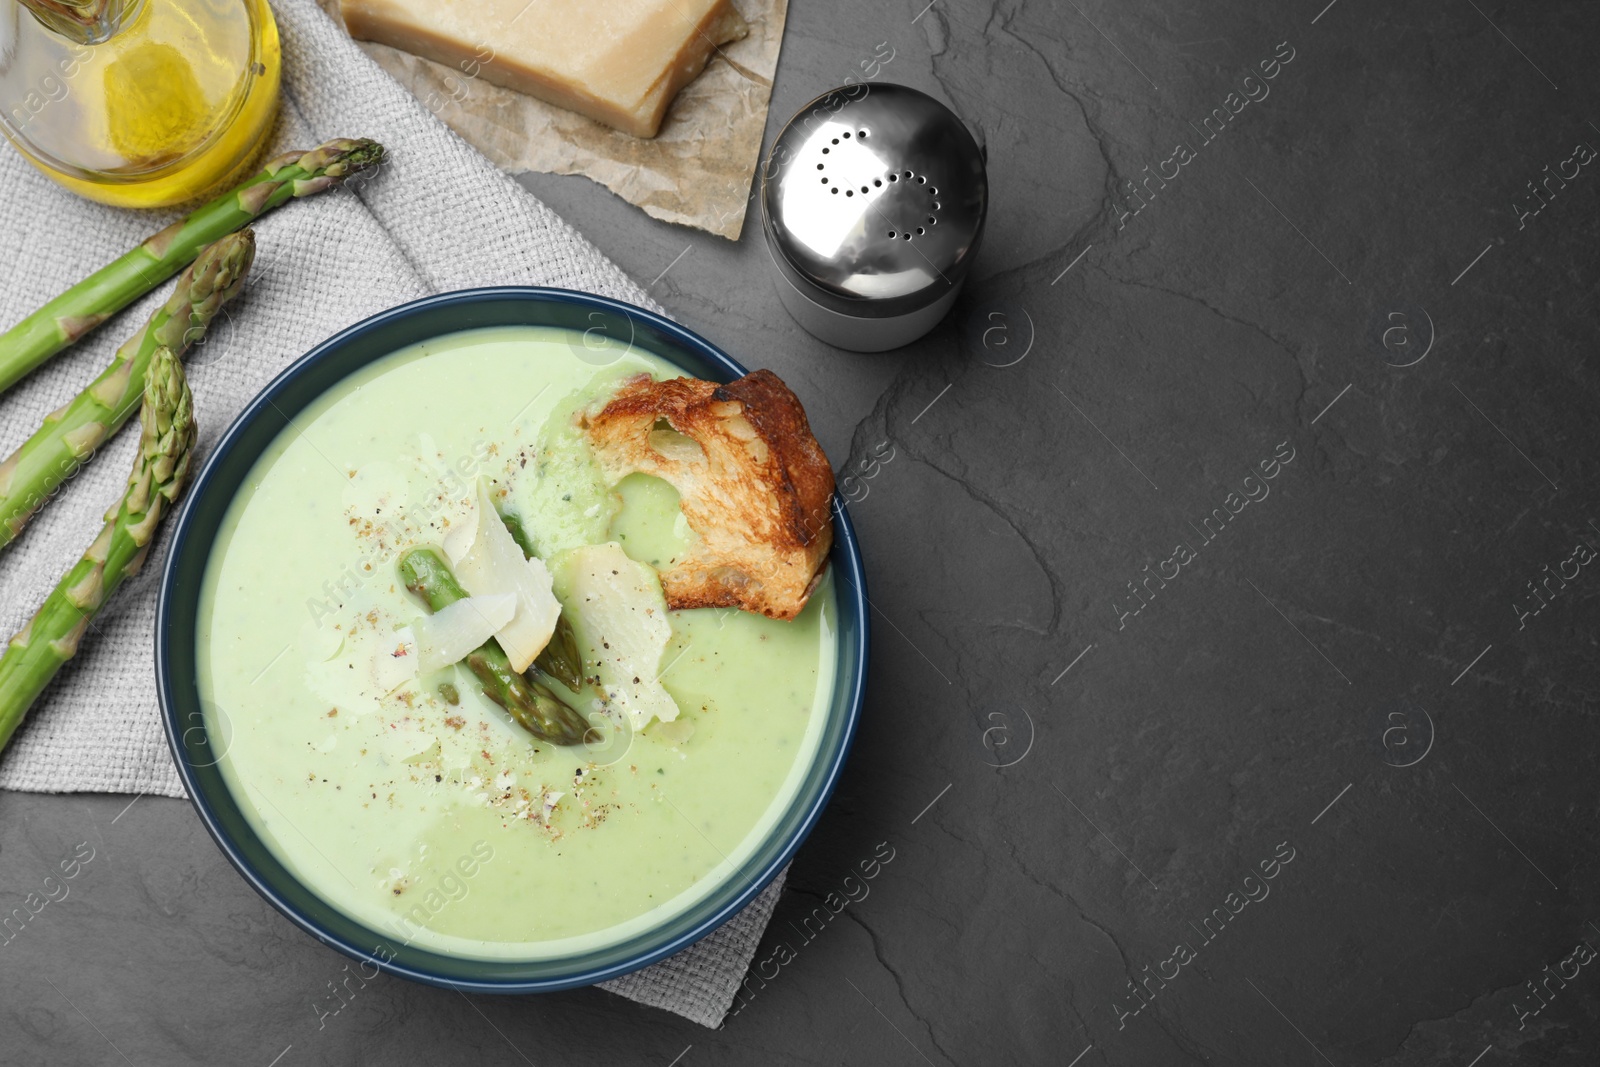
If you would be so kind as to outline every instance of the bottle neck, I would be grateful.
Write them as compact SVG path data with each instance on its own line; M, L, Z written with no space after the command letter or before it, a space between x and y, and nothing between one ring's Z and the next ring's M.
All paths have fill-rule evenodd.
M15 0L42 25L76 43L87 45L99 44L111 38L136 17L145 0Z

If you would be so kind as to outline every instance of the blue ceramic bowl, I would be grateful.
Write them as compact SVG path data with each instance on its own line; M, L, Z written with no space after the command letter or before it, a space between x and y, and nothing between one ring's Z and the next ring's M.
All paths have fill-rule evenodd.
M575 987L610 979L654 963L707 935L749 903L783 867L818 819L837 781L860 715L867 667L869 618L859 549L846 511L835 498L833 566L838 603L838 677L819 749L792 803L748 860L701 903L625 943L564 958L534 961L476 960L410 947L351 918L304 886L255 833L225 783L204 720L197 680L196 630L202 581L221 522L253 464L291 419L346 375L405 346L430 338L485 326L530 325L568 327L630 342L708 380L729 381L746 369L703 338L649 311L599 296L557 289L505 286L432 296L384 312L326 339L284 371L235 420L196 478L177 524L159 595L156 646L157 679L166 732L180 775L202 821L236 869L265 899L310 935L352 957L373 962L389 973L421 982L472 991L522 993Z

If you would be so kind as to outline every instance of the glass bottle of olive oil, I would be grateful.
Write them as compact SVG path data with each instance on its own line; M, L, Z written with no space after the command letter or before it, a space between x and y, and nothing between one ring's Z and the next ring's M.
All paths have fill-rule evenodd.
M32 164L72 191L101 202L128 207L164 207L212 194L244 178L265 146L276 111L280 77L280 47L276 24L265 0L0 0L0 129Z

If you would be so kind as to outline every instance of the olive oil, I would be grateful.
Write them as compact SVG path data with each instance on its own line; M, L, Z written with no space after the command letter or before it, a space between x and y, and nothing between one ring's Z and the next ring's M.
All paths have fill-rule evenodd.
M165 207L213 194L245 177L264 149L277 108L281 61L277 27L264 0L0 0L0 128L29 161L66 188L91 199L123 207Z

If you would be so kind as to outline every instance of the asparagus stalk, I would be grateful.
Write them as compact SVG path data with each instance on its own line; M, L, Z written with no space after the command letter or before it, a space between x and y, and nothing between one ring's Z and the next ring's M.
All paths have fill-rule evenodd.
M533 541L531 536L522 522L520 516L510 510L500 510L499 514L505 527L526 557L533 558L536 554Z
M0 548L14 540L26 523L66 480L137 411L153 356L162 347L178 356L200 338L220 308L239 291L254 256L254 233L247 228L209 245L180 277L172 295L118 351L112 362L88 388L45 419L41 427L0 466Z
M537 678L537 666L529 677L515 671L501 646L492 637L463 661L479 680L484 695L509 712L518 723L536 737L554 744L569 746L581 743L590 726L578 711L568 706ZM414 548L405 553L399 561L399 570L406 587L423 598L432 611L438 611L468 595L455 578L444 559L432 548Z
M94 614L125 579L139 572L163 514L175 503L185 487L196 432L190 391L178 357L171 349L157 348L146 379L140 413L142 428L139 452L122 499L107 512L103 529L79 562L66 573L26 626L12 638L0 659L0 749L9 740L42 690L73 655Z
M565 685L569 690L578 691L583 684L581 655L578 650L575 634L564 612L558 618L551 640L535 659L534 666L541 671Z
M178 272L207 245L240 228L292 198L314 194L382 161L384 152L378 143L364 139L337 139L308 152L293 152L269 161L264 169L235 189L207 203L50 301L0 336L0 393L39 365Z
M535 660L535 665L546 674L558 680L569 689L576 691L582 686L582 661L577 646L575 634L566 616L563 612L558 618L555 630L550 641ZM532 538L518 516L511 511L500 511L500 516L509 533L528 558L535 558Z

